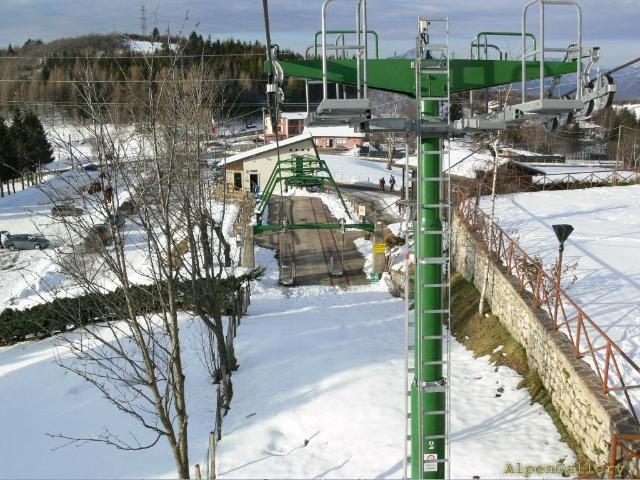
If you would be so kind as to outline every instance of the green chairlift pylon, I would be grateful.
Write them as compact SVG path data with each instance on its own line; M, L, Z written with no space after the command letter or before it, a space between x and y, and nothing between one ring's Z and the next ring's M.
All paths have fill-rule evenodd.
M450 314L446 292L449 286L451 209L449 204L451 197L442 162L445 151L442 138L467 132L501 130L533 118L548 122L570 113L586 117L599 107L612 101L616 86L598 77L590 81L589 72L598 59L598 47L593 48L586 55L582 47L582 15L578 2L571 0L529 0L523 8L521 39L523 52L520 60L497 59L453 59L448 53L448 42L439 45L429 40L429 22L446 22L448 35L448 18L420 19L417 55L426 54L419 59L369 59L361 40L369 30L365 21L353 47L356 59L329 58L324 47L323 57L304 60L280 60L279 66L286 76L323 81L323 100L315 115L310 115L308 121L326 125L347 125L365 132L414 132L419 146L417 177L417 221L414 227L415 273L414 343L415 355L412 386L409 392L411 400L411 479L446 479L449 400L447 379L442 370L451 363L443 355L443 346L448 339L442 323ZM448 104L452 93L485 89L522 81L519 103L507 106L501 114L484 114L453 122L450 118ZM366 93L366 87L404 94L419 100L417 122L396 119L372 119ZM560 5L576 7L578 20L576 42L565 49L545 45L545 8ZM576 99L548 98L543 78L561 76L566 74L576 74ZM357 87L358 99L329 99L327 86L329 82ZM540 6L539 34L532 49L527 45L533 36L527 30L527 10L533 6ZM483 32L476 37L474 46L477 50L487 43L486 36L513 36L513 32ZM539 80L535 95L527 95L525 81ZM358 18L366 18L366 0L358 2ZM331 0L323 2L323 36L326 42L326 6ZM565 53L565 60L550 60L549 54ZM590 56L589 64L583 69L581 60ZM446 52L446 60L442 63L442 52Z

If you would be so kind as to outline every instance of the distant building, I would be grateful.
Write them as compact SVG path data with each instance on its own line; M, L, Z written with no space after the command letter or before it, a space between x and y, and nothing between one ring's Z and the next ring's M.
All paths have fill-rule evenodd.
M280 138L284 139L297 136L303 133L305 127L304 122L307 117L307 112L281 112L278 132ZM275 140L275 134L269 113L265 111L264 122L264 133L267 140L271 141Z
M323 149L349 150L355 147L361 147L366 140L366 135L360 132L356 133L350 126L336 126L334 127L305 127L304 132L312 135L317 148Z
M270 144L240 153L222 160L218 165L225 169L226 190L238 192L255 190L256 184L262 192L277 162L278 154L275 142ZM305 134L285 139L280 142L280 159L289 158L295 155L311 155L317 157L317 152L311 135Z

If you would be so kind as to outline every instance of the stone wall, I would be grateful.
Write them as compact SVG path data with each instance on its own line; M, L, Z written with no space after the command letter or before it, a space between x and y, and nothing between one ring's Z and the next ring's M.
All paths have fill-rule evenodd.
M589 459L604 466L609 460L611 433L629 433L637 431L631 413L612 396L601 394L599 379L588 364L580 359L576 359L572 346L565 335L551 328L551 320L543 310L534 306L531 296L526 292L520 292L517 279L492 261L490 267L487 299L493 312L514 338L526 349L529 366L537 371L544 385L551 395L552 402L565 426L578 442ZM487 259L486 251L476 234L471 233L457 212L453 224L452 266L480 290ZM629 467L635 471L637 465Z

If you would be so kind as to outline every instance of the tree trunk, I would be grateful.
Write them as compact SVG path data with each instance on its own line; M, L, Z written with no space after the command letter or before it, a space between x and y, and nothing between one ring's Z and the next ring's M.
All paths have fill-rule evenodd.
M231 399L233 395L231 376L232 367L231 367L233 359L232 360L227 347L226 341L221 322L216 321L214 327L214 332L218 349L218 355L222 380L223 394L223 405L225 409L225 412L229 410Z
M491 207L488 244L486 265L481 292L479 306L479 311L480 315L484 315L484 308L486 293L488 287L489 273L491 262L491 246L493 242L494 234L495 203L496 199L496 191L498 168L498 143L499 139L496 139L493 146L494 150L492 153L494 158L493 171L492 188Z
M387 144L388 146L388 158L387 162L386 167L387 170L391 170L395 152L395 137L391 137Z

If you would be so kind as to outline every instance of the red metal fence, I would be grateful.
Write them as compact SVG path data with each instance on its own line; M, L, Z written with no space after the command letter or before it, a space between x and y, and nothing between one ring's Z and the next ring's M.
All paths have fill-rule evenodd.
M518 278L520 289L530 291L536 305L545 310L552 320L553 328L564 332L570 340L577 358L586 358L599 378L603 394L614 393L623 398L629 410L639 425L637 410L640 406L633 403L630 391L640 388L640 368L577 304L564 290L560 289L560 294L556 296L556 279L546 272L540 259L531 257L508 235L494 223L492 236L489 216L480 209L475 199L470 198L461 191L457 191L457 210L472 230L478 233L491 255L506 268L508 273Z
M640 183L640 171L636 170L626 169L624 170L609 170L595 171L589 170L582 172L576 171L569 173L552 173L537 175L517 176L515 181L516 191L531 190L537 191L586 188L610 185L612 186L634 184Z
M609 467L614 467L617 465L623 465L640 457L640 451L638 451L638 447L640 440L640 434L613 434L611 440L611 445L609 463ZM608 477L609 479L620 478L619 474L616 478L616 471L614 468L610 468Z

